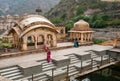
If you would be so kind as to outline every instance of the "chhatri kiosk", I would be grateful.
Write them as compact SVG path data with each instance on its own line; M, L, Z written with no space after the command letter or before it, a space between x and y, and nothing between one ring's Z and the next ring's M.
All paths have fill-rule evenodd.
M77 40L79 43L84 44L88 44L92 43L93 35L93 31L90 27L88 22L87 24L87 22L83 20L79 20L79 21L75 23L73 28L69 31L70 33L70 38L72 41Z

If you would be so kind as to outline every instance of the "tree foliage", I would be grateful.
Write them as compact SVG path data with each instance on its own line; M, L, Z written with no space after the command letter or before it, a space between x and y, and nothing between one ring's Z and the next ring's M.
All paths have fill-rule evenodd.
M12 43L2 43L1 45L0 43L0 48L11 48L12 47Z
M93 39L93 43L96 44L100 44L106 41L103 39Z
M80 6L77 8L76 15L78 15L83 14L86 9L86 7L84 6Z
M8 38L0 38L0 41L3 43L8 43Z
M93 3L91 6L92 9L97 9L98 8L102 9L106 8L107 5L104 3Z
M57 24L61 23L62 21L63 20L59 17L52 19L52 23Z
M53 18L53 23L56 24L60 24L61 23L65 24L65 25L69 31L72 27L73 27L74 23L82 19L83 20L84 20L90 24L90 27L97 28L105 28L109 26L116 25L120 25L120 20L119 19L115 20L111 20L111 16L107 14L97 14L89 16L81 15L80 14L71 18L72 19L66 20L65 21L66 15L67 14L62 14L61 16L54 19Z

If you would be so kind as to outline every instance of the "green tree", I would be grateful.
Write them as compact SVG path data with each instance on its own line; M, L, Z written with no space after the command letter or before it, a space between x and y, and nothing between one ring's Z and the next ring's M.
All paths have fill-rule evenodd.
M105 28L103 27L107 26L107 24L104 20L100 19L101 20L97 20L93 23L93 27L96 28Z
M86 9L86 7L84 6L80 6L77 8L76 15L78 15L83 14Z
M92 9L96 9L99 8L104 9L108 6L104 3L93 3L91 6Z
M106 41L103 39L93 39L93 43L96 44L100 44Z
M69 21L68 24L67 22L65 26L67 27L67 30L69 30L73 27L74 23L73 21Z
M62 21L60 17L58 17L53 19L52 18L52 23L57 24L61 23Z
M65 20L67 16L65 15L67 14L62 14L60 18L63 20Z
M120 20L119 19L115 19L117 20L107 21L109 23L107 24L111 26L112 25L120 25Z
M106 14L104 14L100 17L105 21L106 21L110 19L110 16Z

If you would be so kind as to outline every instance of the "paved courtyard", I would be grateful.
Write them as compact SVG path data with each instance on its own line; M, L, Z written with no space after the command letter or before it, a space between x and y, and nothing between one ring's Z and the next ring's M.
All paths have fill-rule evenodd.
M69 48L61 50L54 50L50 52L52 52L51 57L54 58L59 58L57 57L61 58L63 55L67 55L72 53L81 54L81 55L86 54L88 50L95 50L100 51L109 49L113 48L110 46L106 46L96 45L92 45L90 46L81 46L77 48ZM46 52L42 52L44 53L36 53L28 55L21 56L17 57L14 57L3 59L0 60L0 68L2 68L6 67L20 64L25 62L29 62L33 61L46 59ZM64 46L66 44L60 44L62 45L58 45L60 46ZM69 45L73 45L71 44L69 43Z

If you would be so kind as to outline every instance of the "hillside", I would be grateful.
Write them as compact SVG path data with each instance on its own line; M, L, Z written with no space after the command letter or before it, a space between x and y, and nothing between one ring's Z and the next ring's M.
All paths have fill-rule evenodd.
M102 27L111 25L116 24L120 24L120 13L119 15L120 11L120 2L103 2L100 0L61 0L60 3L50 10L46 15L47 15L49 19L50 18L53 23L58 24L65 24L67 26L72 27L74 22L78 21L79 19L83 19L89 22L92 28L93 27ZM115 21L111 21L114 19L115 19Z
M66 15L67 19L68 18L75 15L81 14L83 11L84 13L83 14L88 14L86 13L90 14L93 14L95 11L95 13L100 12L102 13L108 11L106 12L111 11L112 13L111 9L119 10L120 6L120 3L116 3L114 4L110 2L103 2L100 0L61 0L60 3L53 8L47 13L48 17L53 17L51 18L56 17L63 15Z
M35 9L39 7L42 9L43 13L47 12L57 4L58 4L60 0L0 0L0 15L4 15L9 14L13 15L14 14L19 14L20 15L26 13L35 13Z

